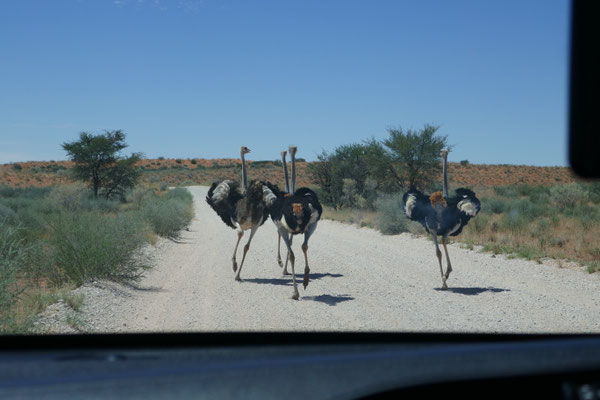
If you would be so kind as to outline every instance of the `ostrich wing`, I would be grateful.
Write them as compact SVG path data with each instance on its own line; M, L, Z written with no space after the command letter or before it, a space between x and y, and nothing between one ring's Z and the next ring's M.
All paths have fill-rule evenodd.
M426 217L430 217L435 215L435 211L428 197L419 191L415 190L411 190L403 195L403 201L404 205L403 210L406 216L411 220L420 222L426 229Z
M244 198L239 183L231 180L226 180L220 183L215 182L211 185L206 198L207 202L223 221L227 225L235 229L236 228L232 221L235 215L236 205L238 201Z

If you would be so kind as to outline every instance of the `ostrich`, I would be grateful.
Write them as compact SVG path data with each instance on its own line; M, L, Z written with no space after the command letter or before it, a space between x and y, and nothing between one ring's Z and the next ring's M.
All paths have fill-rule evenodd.
M286 157L287 151L281 151L280 155L281 154L283 169L285 191L280 194L283 196L289 196L290 194L289 181L288 174ZM278 244L277 261L280 267L284 267L281 259L280 245L281 239L281 235L278 230ZM285 267L283 273L284 275L288 275L287 268L287 258L286 260Z
M242 146L240 152L242 164L242 185L232 179L213 183L208 192L206 201L221 218L225 224L237 230L238 237L232 258L233 271L237 272L234 280L241 281L240 275L251 241L259 226L263 224L269 215L269 206L273 204L278 195L272 191L277 189L274 185L272 190L262 182L251 180L248 186L245 159L244 155L251 151L247 147ZM236 255L240 240L246 230L250 230L250 236L247 243L244 247L243 257L238 270Z
M441 149L443 172L443 192L435 192L429 197L412 187L403 197L405 215L410 219L421 223L429 234L430 233L434 242L441 273L443 290L448 288L446 282L452 270L451 264L447 248L447 236L457 236L472 217L475 217L480 210L480 202L473 191L463 188L456 189L454 197L448 198L447 171L447 161L448 149ZM438 243L438 236L442 236L442 243L446 254L447 266L446 274L443 271L441 253Z
M322 207L315 192L307 188L301 188L295 191L295 154L298 149L294 146L290 146L289 150L291 158L291 184L290 191L291 195L278 197L270 210L270 215L286 245L288 250L288 258L291 265L294 290L292 299L298 300L299 294L296 281L294 265L295 265L295 256L291 248L292 235L300 234L304 234L304 240L302 247L305 259L305 265L303 283L305 290L309 282L309 273L310 271L307 258L308 240L314 232L322 213Z

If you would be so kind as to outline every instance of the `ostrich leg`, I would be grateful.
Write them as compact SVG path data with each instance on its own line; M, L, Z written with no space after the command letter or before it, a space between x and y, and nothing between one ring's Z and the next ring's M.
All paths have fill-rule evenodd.
M452 269L448 251L447 248L447 237L443 237L442 239L442 243L445 251L447 262L447 268L444 281L444 285L446 285L446 281L452 271Z
M296 280L294 267L295 261L295 256L291 248L291 239L292 235L288 235L288 233L284 227L277 227L288 249L288 255L287 259L290 261L292 272L293 284L293 288L294 292L291 298L295 300L299 300L299 294ZM287 260L286 263L287 265Z
M281 269L283 266L283 264L281 259L280 250L281 235L278 231L278 246L277 261Z
M241 281L240 275L248 250L249 250L251 241L258 228L258 225L254 225L251 230L249 239L245 246L244 247L244 251L242 260L236 275L235 278L236 281Z
M304 254L305 262L305 268L304 273L303 284L304 290L308 286L310 269L309 268L307 256L308 244L309 239L316 229L317 223L315 222L314 224L310 225L304 236L304 242L302 248Z
M243 230L239 229L237 233L238 233L238 239L233 253L232 260L233 271L236 273L238 265L237 267L236 255L239 244L244 232Z
M442 264L442 256L441 251L439 248L437 236L437 231L431 230L432 237L436 248L436 255L438 259L443 284L441 289L445 290L446 288L447 290L446 280L444 276L444 274Z
M283 275L290 275L287 268L289 259L289 249L287 255L285 264L283 272ZM293 242L293 235L289 234L289 239L290 247L292 246ZM287 231L286 234L287 236Z

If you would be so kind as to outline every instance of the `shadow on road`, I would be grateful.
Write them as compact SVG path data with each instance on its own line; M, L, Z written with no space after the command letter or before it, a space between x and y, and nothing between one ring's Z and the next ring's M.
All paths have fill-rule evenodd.
M173 243L180 244L194 244L194 242L190 241L184 241L188 239L184 238L178 237L168 237L168 240L172 241Z
M494 287L482 288L477 287L463 288L455 288L451 287L443 291L441 288L434 289L441 292L450 292L458 294L473 296L481 293L488 292L497 293L501 292L510 291L509 289L493 288Z
M280 278L246 278L242 281L247 282L261 284L267 284L285 286L292 286L292 279L291 275ZM344 276L342 274L320 273L310 273L310 281L313 281L321 279L325 277L331 277L335 278ZM297 283L301 286L302 282L303 272L296 275Z
M335 306L339 303L347 301L354 300L354 297L347 295L332 296L330 295L320 295L318 296L303 296L301 300L308 300L320 302L324 303L330 306Z

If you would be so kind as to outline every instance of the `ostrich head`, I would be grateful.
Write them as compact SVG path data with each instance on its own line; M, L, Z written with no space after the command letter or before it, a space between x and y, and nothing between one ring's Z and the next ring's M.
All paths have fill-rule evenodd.
M297 146L289 146L289 152L291 157L294 157L297 151Z
M440 153L443 158L447 159L447 156L449 152L448 148L445 148L441 149Z
M248 147L244 146L242 146L240 152L240 153L242 156L248 153L250 153L250 149Z

